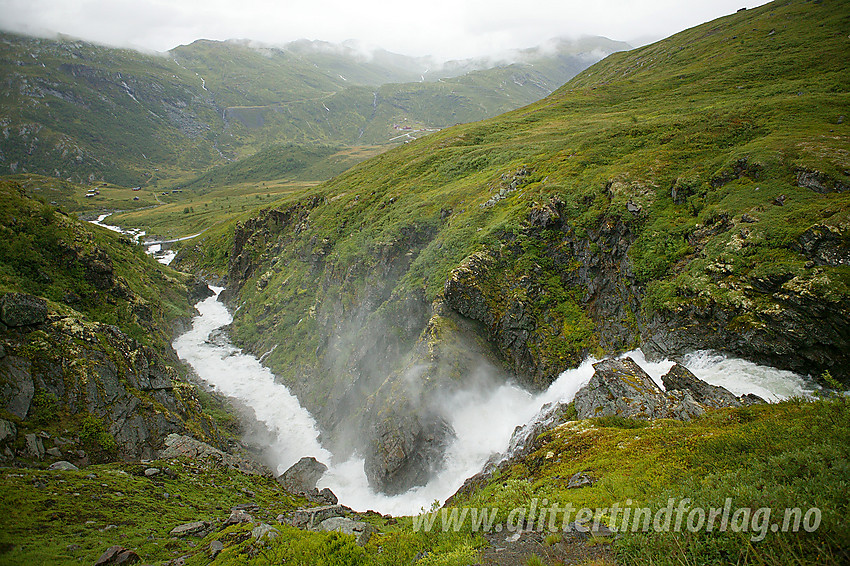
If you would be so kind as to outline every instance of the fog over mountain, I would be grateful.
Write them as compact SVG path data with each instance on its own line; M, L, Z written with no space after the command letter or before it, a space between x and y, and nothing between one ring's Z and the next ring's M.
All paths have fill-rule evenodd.
M336 0L320 3L298 0L282 3L265 0L247 0L237 3L220 0L181 0L167 3L155 0L75 0L59 3L49 0L0 0L0 29L38 35L60 33L107 44L162 52L200 38L214 39L247 38L277 45L301 38L326 40L337 43L351 39L411 56L432 55L442 60L490 55L539 44L552 37L600 35L639 44L655 40L707 20L765 3L734 0L696 0L688 2L607 0L596 2L533 0L520 4L505 1L485 2L478 0L391 3L369 0L353 3Z

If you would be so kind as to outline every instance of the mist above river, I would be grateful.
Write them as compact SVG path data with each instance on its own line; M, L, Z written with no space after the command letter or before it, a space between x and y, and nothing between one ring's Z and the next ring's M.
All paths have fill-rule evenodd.
M361 511L370 509L396 515L410 515L429 508L434 500L442 502L459 488L467 478L478 472L493 455L505 452L516 427L532 421L546 403L571 401L578 390L591 379L596 359L589 358L577 368L566 371L544 392L533 394L512 383L506 383L490 389L474 388L454 395L446 401L445 410L456 436L446 453L443 469L425 485L393 497L374 492L367 484L363 458L355 457L340 462L320 444L317 422L284 385L275 382L274 375L253 356L242 352L221 335L210 337L213 331L231 322L232 318L225 306L216 299L222 288L213 288L217 294L195 305L201 315L194 318L192 329L174 340L174 347L180 357L192 366L200 378L222 394L236 399L253 410L258 421L268 429L269 446L264 452L278 475L304 456L313 456L330 467L317 486L331 488L343 504ZM685 357L684 365L705 382L725 387L737 395L754 393L770 401L810 394L810 387L804 379L796 374L708 352L698 352ZM660 384L660 377L672 367L674 361L647 362L640 350L627 353Z

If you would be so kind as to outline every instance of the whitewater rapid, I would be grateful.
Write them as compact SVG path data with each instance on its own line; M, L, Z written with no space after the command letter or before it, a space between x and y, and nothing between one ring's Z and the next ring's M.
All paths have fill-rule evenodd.
M131 237L135 242L140 244L145 247L145 252L153 257L160 263L169 266L176 256L178 252L171 250L162 250L162 243L176 242L193 238L200 234L172 240L145 242L141 242L141 238L147 235L145 231L138 229L133 229L127 230L115 225L106 224L104 220L114 213L103 213L95 220L89 220L90 223Z
M200 378L224 395L237 399L253 409L257 419L267 427L273 438L268 452L279 475L303 456L313 456L330 467L317 486L331 488L343 504L361 511L370 509L395 515L410 515L429 508L434 501L442 502L459 488L465 479L480 471L490 457L506 450L515 428L533 420L546 403L571 401L578 390L591 379L596 358L589 358L577 368L563 372L546 391L534 395L511 383L487 390L476 389L454 395L446 408L457 437L447 451L443 470L426 485L392 497L375 493L369 488L361 457L340 462L320 444L317 423L284 385L275 382L274 375L253 356L242 352L221 335L209 336L213 331L232 322L232 316L216 296L224 289L213 287L216 295L196 304L200 316L194 318L192 329L174 340L174 347L180 357L192 366ZM800 375L708 352L698 352L685 357L684 365L707 383L724 386L737 395L754 393L770 401L811 394L811 387ZM660 377L672 367L673 361L647 362L640 349L627 353L660 384Z

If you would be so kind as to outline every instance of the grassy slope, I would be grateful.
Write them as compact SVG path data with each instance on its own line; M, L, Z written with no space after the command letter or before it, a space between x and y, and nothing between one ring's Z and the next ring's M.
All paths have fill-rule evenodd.
M591 538L585 545L610 544L621 564L846 564L850 533L844 518L847 512L846 483L850 453L849 406L844 398L813 402L793 400L777 404L711 412L691 423L661 420L652 423L613 418L566 422L538 436L527 455L514 459L474 489L456 497L449 508L498 509L496 522L505 525L512 509L548 506L601 509L602 522L614 527L622 524L622 515L612 523L609 509L613 503L634 509L649 507L654 515L670 498L689 498L691 507L721 508L729 496L733 507L772 508L771 523L780 522L785 508L819 508L823 514L815 532L764 533L764 540L751 541L754 532L625 533L622 538ZM400 564L419 559L419 563L449 566L475 564L485 540L466 523L456 531L442 532L440 521L432 532L414 531L410 517L391 522L374 515L366 519L380 530L363 549L355 547L353 537L299 531L277 522L276 515L306 503L285 495L274 481L199 462L169 461L149 463L174 475L145 478L142 473L146 465L120 464L93 466L79 472L52 472L28 469L4 469L1 478L5 488L0 499L0 556L5 564L93 562L109 545L120 544L138 552L144 561L162 562L183 555L187 564L255 564L306 563L322 565ZM257 503L262 511L251 511L256 520L274 525L284 536L264 548L247 536L254 524L221 527L231 505L247 502ZM217 528L203 539L169 537L176 525L199 520L211 521ZM586 472L598 480L593 486L567 490L568 479L576 472ZM213 562L205 550L213 540L221 540L226 550ZM556 533L546 540L554 547L559 539Z
M611 521L610 507L615 501L621 507L661 509L669 499L690 498L690 507L721 508L727 496L732 498L732 509L771 507L773 523L781 523L785 508L821 509L822 524L814 533L765 533L764 541L750 541L753 532L707 532L627 533L613 544L623 564L839 564L846 561L850 532L842 518L847 512L847 499L842 494L850 459L850 435L845 421L850 408L845 399L835 398L812 403L795 399L777 404L711 412L691 423L661 420L650 423L619 418L606 418L567 422L539 435L528 455L516 458L472 492L455 498L451 506L500 508L498 521L504 521L512 508L530 506L533 499L581 508L602 509L603 522L613 527L622 526L623 514ZM568 490L566 486L572 474L584 472L600 480L591 487Z
M5 131L2 146L4 163L10 172L37 172L82 181L106 179L126 185L135 185L161 177L168 177L193 168L205 167L219 159L207 136L221 131L217 110L205 99L196 78L165 58L78 42L29 38L3 34L1 67L6 80L2 92L4 103L3 121Z
M4 233L0 250L0 291L16 291L41 296L51 301L52 310L69 313L76 312L91 321L117 325L126 333L144 344L163 349L169 348L174 319L189 317L191 310L186 298L186 276L158 263L127 238L110 231L90 225L60 212L53 206L28 197L20 181L4 180L0 183L0 199L3 203L0 219L0 228ZM90 274L104 272L107 266L111 268L111 286L100 283Z
M850 18L845 3L774 3L717 20L640 49L614 55L586 71L551 96L535 104L486 121L451 128L379 156L314 189L288 198L279 208L318 195L322 203L310 212L309 229L279 252L286 269L270 275L261 267L254 277L273 275L266 292L247 284L241 298L246 304L235 324L236 336L263 351L280 342L304 346L270 354L268 362L284 375L299 364L310 364L317 343L311 311L336 296L354 309L364 284L362 275L315 290L308 241L321 242L326 273L345 272L352 264L369 270L385 245L400 241L406 232L436 230L437 235L416 255L396 290L397 295L423 290L428 300L438 297L450 272L473 252L503 253L508 270L501 279L510 283L528 275L548 283L561 302L549 348L566 367L600 344L582 317L581 292L564 286L561 272L540 251L559 245L558 234L535 241L523 237L527 213L554 195L563 202L564 215L577 235L599 228L600 223L621 221L638 237L629 253L637 283L646 287L643 316L693 302L695 296L724 305L739 305L757 314L775 308L770 293L753 293L748 279L779 274L840 305L847 298L850 275L846 266L813 266L789 245L813 224L823 223L846 235L850 193L819 194L795 184L796 167L821 170L846 185L849 181L847 122L837 123L849 100L844 57L847 40L841 31ZM747 245L741 247L737 229L710 236L699 251L687 239L725 215L737 222L745 213L759 220L750 226ZM206 258L197 258L206 270L221 269L230 242L227 228L206 235ZM516 189L491 207L481 207L524 170ZM729 175L743 158L758 168L758 175ZM670 196L672 185L687 196L677 205ZM637 216L626 210L629 200L642 208ZM519 250L498 251L507 239ZM779 195L786 195L784 207L771 204ZM730 182L711 182L727 174Z

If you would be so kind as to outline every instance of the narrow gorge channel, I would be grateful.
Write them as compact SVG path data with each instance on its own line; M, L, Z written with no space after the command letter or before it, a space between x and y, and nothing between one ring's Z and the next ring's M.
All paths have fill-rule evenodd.
M175 339L173 345L181 359L190 364L201 379L220 393L237 400L253 410L257 420L267 428L272 438L266 454L277 475L305 456L312 456L328 465L329 469L317 486L331 488L343 504L361 511L370 509L395 515L417 514L422 508L428 509L435 500L442 502L459 488L465 479L477 473L493 455L506 452L516 426L531 422L547 403L571 401L579 389L591 379L596 358L587 359L578 368L566 371L544 392L533 394L511 383L486 390L470 390L446 400L447 409L456 437L447 451L442 470L425 485L393 497L377 493L369 488L361 457L340 461L322 446L316 422L284 385L277 383L273 374L255 357L244 353L230 343L225 333L216 331L232 321L232 316L217 298L222 288L213 287L216 294L196 304L199 313L189 331ZM695 352L683 360L685 366L706 382L725 387L737 395L753 393L773 402L793 396L809 395L814 387L804 378L796 374L709 352ZM673 365L674 361L647 362L640 349L627 353L657 381Z

